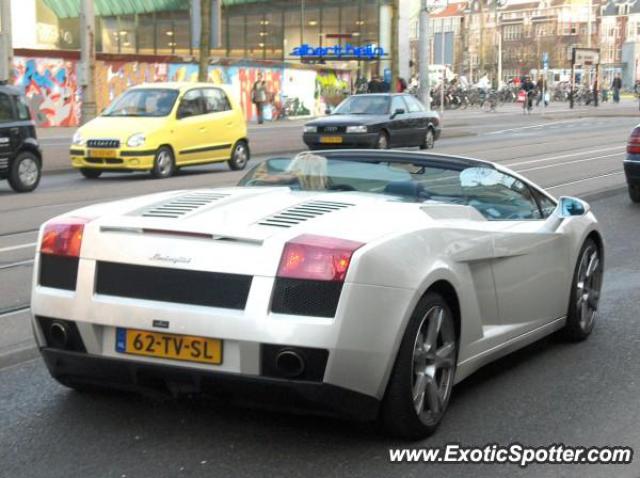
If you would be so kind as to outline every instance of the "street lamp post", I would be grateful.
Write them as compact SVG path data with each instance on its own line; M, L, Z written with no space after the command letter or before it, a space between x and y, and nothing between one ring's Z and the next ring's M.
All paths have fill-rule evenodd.
M96 58L95 43L95 18L93 0L82 0L80 14L81 35L80 42L81 50L79 83L82 88L81 120L83 124L94 118L96 115L97 109L95 99L95 62Z
M428 31L429 19L428 0L422 0L419 17L419 32L418 37L419 41L418 48L419 80L419 95L422 102L426 107L428 111L431 109L430 83L429 70L429 35Z
M0 7L0 81L5 82L9 82L11 78L12 59L13 55L11 24L11 2L8 0L2 0Z

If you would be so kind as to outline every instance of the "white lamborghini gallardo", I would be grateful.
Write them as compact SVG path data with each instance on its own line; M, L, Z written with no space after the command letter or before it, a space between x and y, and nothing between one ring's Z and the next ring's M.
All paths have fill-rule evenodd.
M570 340L586 339L595 324L603 273L603 242L596 219L585 202L572 198L556 199L518 175L498 165L471 159L404 151L353 151L303 153L293 158L273 158L258 165L243 178L238 187L161 193L84 208L47 221L41 228L36 258L31 310L37 341L52 377L72 388L164 389L174 393L207 393L240 396L282 407L309 408L366 419L380 419L393 435L421 439L434 431L444 415L454 385L485 364L560 329Z

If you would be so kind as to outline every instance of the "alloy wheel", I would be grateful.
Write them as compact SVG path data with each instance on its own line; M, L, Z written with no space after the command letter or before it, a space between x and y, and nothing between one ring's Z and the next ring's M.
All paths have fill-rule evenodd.
M21 161L18 167L18 175L19 179L23 186L27 187L31 187L37 182L39 174L38 166L35 160L31 158L27 157Z
M454 326L452 319L442 306L432 306L422 318L414 344L413 359L412 382L413 402L415 411L423 423L430 425L438 422L445 409L450 396L453 385L456 355L456 342Z
M162 150L158 155L157 159L158 171L160 176L164 177L169 175L171 171L172 167L172 163L173 161L168 151Z
M576 311L580 328L585 332L590 331L597 317L598 307L602 282L603 270L598 249L594 244L590 244L583 252L580 262L576 285Z
M243 143L239 143L236 147L233 154L233 159L238 169L243 169L247 162L247 149Z

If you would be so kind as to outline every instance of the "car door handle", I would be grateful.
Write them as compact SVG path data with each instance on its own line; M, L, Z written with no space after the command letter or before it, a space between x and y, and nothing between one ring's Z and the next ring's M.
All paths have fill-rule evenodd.
M228 122L226 125L226 126L231 127L233 126L233 122Z
M201 132L205 132L206 130L206 128L204 127L200 127L199 130Z

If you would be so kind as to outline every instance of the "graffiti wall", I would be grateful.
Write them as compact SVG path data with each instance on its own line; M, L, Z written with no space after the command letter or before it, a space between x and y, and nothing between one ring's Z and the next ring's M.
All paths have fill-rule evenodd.
M195 64L170 64L168 67L168 73L169 81L173 81L180 82L185 81L194 82L198 81L198 76L199 66ZM229 84L230 82L228 74L224 67L216 66L209 66L208 73L208 80L206 81L216 84Z
M291 117L310 116L315 109L315 97L316 71L310 70L291 69L287 68L283 73L282 104L283 112L286 117Z
M14 57L14 85L21 89L27 99L33 117L37 125L41 127L64 126L78 126L80 116L80 93L77 83L77 62L68 60L47 58L34 58Z
M265 109L265 120L271 120L273 116L273 110L272 105L277 104L281 101L282 83L282 69L278 68L267 68L248 66L234 66L228 68L231 86L234 92L238 95L240 104L247 120L248 121L254 121L257 117L255 106L252 102L251 95L253 84L257 81L259 73L262 73L263 80L266 81L270 105Z
M266 82L269 95L269 104L265 109L265 120L273 120L286 117L300 117L323 114L327 106L339 103L349 91L349 73L326 70L320 71L295 68L265 67L249 64L245 65L224 66L212 65L208 71L208 81L214 84L224 84L228 86L244 112L247 121L255 121L257 117L255 106L252 102L252 88L260 73ZM14 57L14 82L25 94L37 125L41 127L51 127L78 126L80 122L81 92L77 82L77 61L55 58L40 58ZM96 66L96 100L98 112L103 110L119 95L129 88L142 83L172 81L197 81L198 65L194 64L109 61L97 61Z
M109 105L113 100L127 89L138 84L167 81L168 77L168 65L163 63L118 62L112 62L98 61L96 64L96 101L98 111L101 111Z

